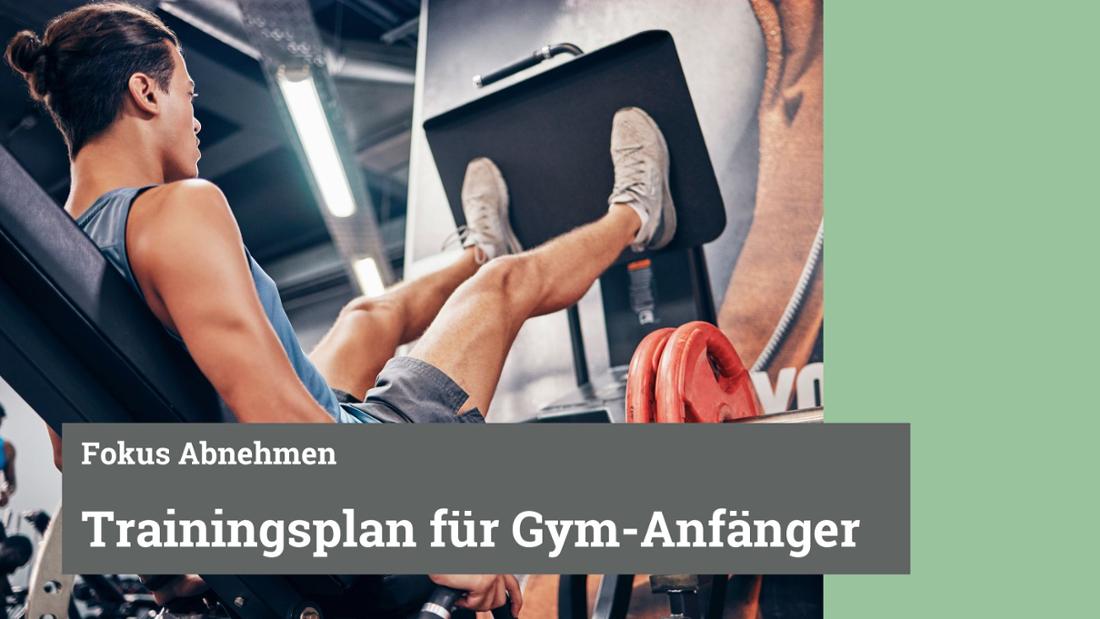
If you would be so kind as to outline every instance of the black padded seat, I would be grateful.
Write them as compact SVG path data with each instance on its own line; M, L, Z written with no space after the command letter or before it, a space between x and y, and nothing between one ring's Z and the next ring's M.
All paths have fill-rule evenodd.
M0 149L0 284L0 374L60 435L62 422L226 422L216 394L181 343L169 335L138 294L65 211L57 206L4 148Z
M218 422L223 420L216 394L180 343L170 337L143 301L66 212L53 202L8 152L0 146L0 370L0 374L59 435L65 422Z
M59 435L65 422L222 422L223 418L215 392L179 342L170 337L144 302L63 209L54 203L8 152L0 146L0 374ZM330 616L361 616L365 599L381 610L416 604L432 590L427 577L363 577L352 575L272 576L203 575L222 601L240 597L259 601L231 611L242 619L268 619L287 616L288 609L297 609L308 600L320 600L338 611ZM342 615L342 607L359 609Z

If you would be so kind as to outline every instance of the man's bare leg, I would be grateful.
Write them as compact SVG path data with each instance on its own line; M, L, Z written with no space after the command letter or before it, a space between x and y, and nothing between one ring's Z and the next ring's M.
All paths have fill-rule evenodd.
M467 223L464 233L459 235L465 249L461 258L448 267L394 287L380 297L356 299L345 307L331 330L311 354L311 358L331 386L362 398L388 360L394 356L396 347L419 337L437 315L447 298L483 264L495 257L520 251L519 243L509 226L507 188L498 169L487 159L479 158L469 162L462 190L462 203Z
M639 216L629 206L615 205L603 218L555 239L529 252L494 259L454 293L410 354L441 369L469 394L470 398L463 411L474 407L486 413L497 384L505 358L521 326L527 318L560 310L578 301L596 280L634 239L640 224Z
M378 297L357 297L344 307L330 330L310 354L310 358L331 387L345 391L359 398L363 397L386 362L395 355L396 348L419 337L425 330L457 287L472 276L479 268L474 247L464 249L459 258L442 269L394 286Z
M608 213L598 221L569 232L529 252L495 259L456 291L410 354L446 372L470 397L461 410L476 408L486 414L500 376L503 364L521 325L527 318L563 309L578 301L597 279L628 246L656 249L668 245L676 231L676 214L668 184L669 164L667 146L654 120L638 108L623 108L615 114L612 130L611 153L616 176ZM506 212L506 189L498 171L490 162L486 165L495 171L495 181L480 184L487 204L498 204Z

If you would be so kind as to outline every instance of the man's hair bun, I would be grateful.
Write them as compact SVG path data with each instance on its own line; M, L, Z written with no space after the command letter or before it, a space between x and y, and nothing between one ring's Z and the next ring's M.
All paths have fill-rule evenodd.
M174 32L154 14L134 4L96 1L73 8L49 21L41 36L30 30L20 31L8 42L5 55L7 62L26 81L31 98L47 110L64 138L71 157L114 122L128 92L128 81L133 74L140 72L152 77L162 92L167 92L176 68L179 42Z
M31 96L37 101L42 101L49 91L49 87L47 79L47 48L36 34L29 30L24 30L17 33L9 42L6 52L6 58L9 65L27 81Z

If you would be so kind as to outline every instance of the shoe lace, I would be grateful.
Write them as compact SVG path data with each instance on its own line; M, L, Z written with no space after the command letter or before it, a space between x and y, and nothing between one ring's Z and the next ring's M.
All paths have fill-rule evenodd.
M476 240L493 243L500 242L493 229L493 216L495 213L494 208L489 201L475 196L470 201L468 210L472 216L472 221L467 221L467 226L471 234Z
M478 264L483 264L489 259L480 245L484 243L492 243L497 242L496 235L492 232L491 217L492 208L487 201L474 199L468 205L473 220L456 227L455 231L447 235L442 244L442 250L447 250L456 244L461 247L472 245L475 250L475 259Z
M464 224L458 226L455 230L447 235L441 244L440 251L446 251L456 246L462 247L471 234L468 226Z
M620 195L626 193L635 193L635 189L644 188L648 181L646 162L645 158L641 156L642 144L620 147L617 151L615 166L615 182L611 195Z

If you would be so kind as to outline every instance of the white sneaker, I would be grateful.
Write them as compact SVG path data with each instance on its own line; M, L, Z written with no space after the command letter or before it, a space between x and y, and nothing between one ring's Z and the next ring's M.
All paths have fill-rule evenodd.
M500 171L490 159L481 156L469 162L466 171L461 196L466 225L460 227L458 233L464 247L475 247L475 256L478 263L482 264L498 256L521 252L520 243L511 228L508 216L508 196L507 187Z
M655 121L643 110L632 106L618 110L614 116L611 140L611 152L615 174L615 183L608 202L628 205L638 213L642 223L631 247L636 252L664 247L672 240L676 231L676 214L669 187L669 156L666 142Z

